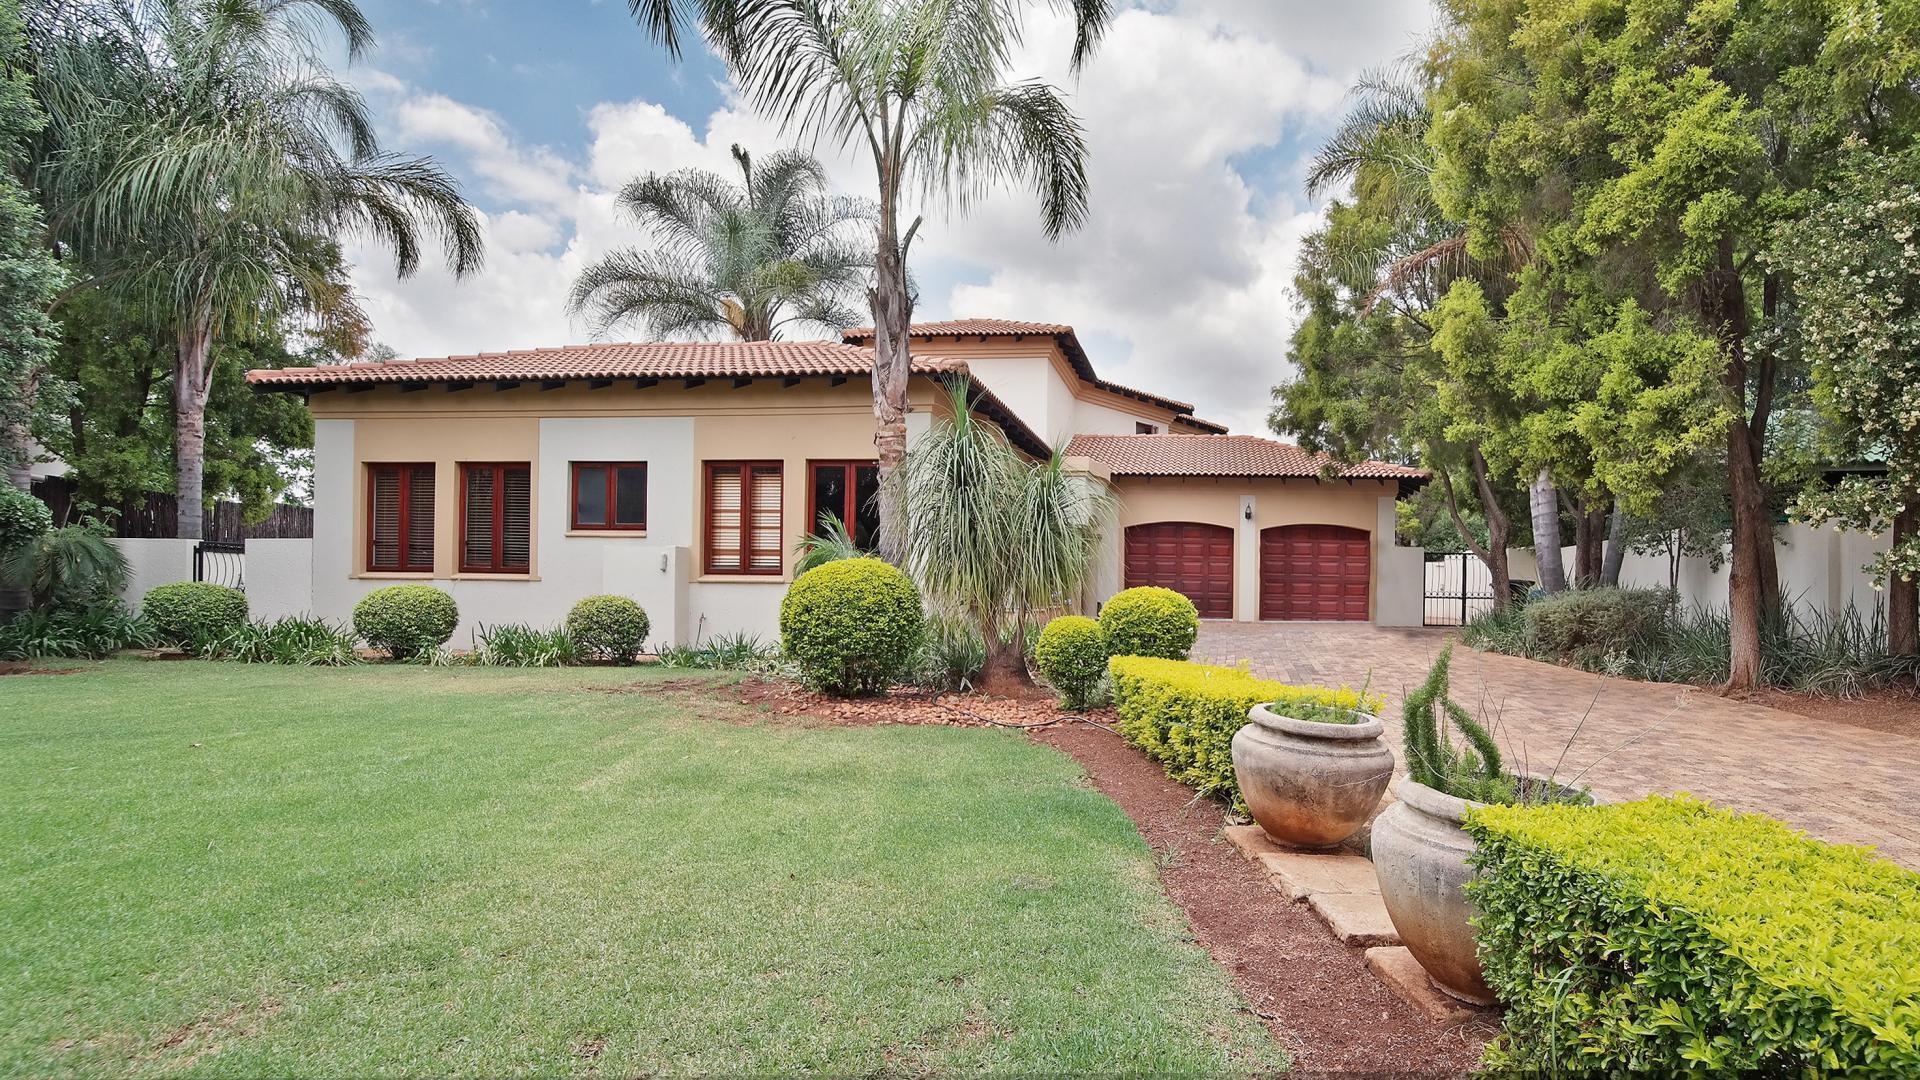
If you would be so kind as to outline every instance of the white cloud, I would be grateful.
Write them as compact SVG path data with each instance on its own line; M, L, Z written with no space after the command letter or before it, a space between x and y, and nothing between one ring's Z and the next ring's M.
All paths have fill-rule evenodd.
M996 191L953 219L934 204L914 255L925 318L977 315L1070 322L1079 328L1103 376L1195 402L1201 414L1243 431L1263 431L1267 388L1285 375L1285 340L1296 318L1289 289L1299 242L1320 216L1300 195L1298 149L1335 116L1353 73L1403 54L1431 21L1422 0L1354 0L1339 6L1269 0L1175 0L1169 7L1123 12L1089 68L1076 78L1064 70L1070 30L1058 17L1041 14L1030 28L1020 67L1068 90L1088 132L1093 197L1088 225L1054 245L1044 240L1033 196L1022 188ZM487 267L473 279L456 285L437 267L396 285L383 252L353 251L379 337L409 355L438 355L582 340L586 331L564 315L565 290L579 268L608 249L637 241L634 229L614 212L613 193L635 174L693 167L731 173L728 147L736 142L760 152L790 141L736 100L692 124L649 101L601 102L586 111L589 147L578 163L524 140L483 110L393 81L363 84L383 98L397 146L453 154L484 184L477 199L489 207ZM851 194L871 188L870 166L831 147L818 147L834 179Z

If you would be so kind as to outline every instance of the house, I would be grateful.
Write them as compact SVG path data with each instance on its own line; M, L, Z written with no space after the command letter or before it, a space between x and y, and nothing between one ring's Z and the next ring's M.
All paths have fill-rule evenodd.
M842 341L609 344L249 372L254 389L305 394L315 417L312 609L322 617L345 618L366 591L399 581L429 581L454 593L463 614L458 643L483 624L557 622L577 598L607 591L635 597L652 615L655 640L685 642L734 631L773 635L797 540L831 510L867 541L875 533L870 331L850 330ZM951 406L946 386L963 377L973 380L973 410L1033 457L1064 444L1072 467L1112 487L1119 510L1083 605L1092 608L1123 586L1160 583L1187 593L1207 618L1367 620L1418 625L1419 552L1392 548L1395 497L1425 480L1419 470L1373 462L1338 469L1285 443L1236 434L1194 415L1191 404L1099 379L1071 326L968 319L914 326L909 442Z

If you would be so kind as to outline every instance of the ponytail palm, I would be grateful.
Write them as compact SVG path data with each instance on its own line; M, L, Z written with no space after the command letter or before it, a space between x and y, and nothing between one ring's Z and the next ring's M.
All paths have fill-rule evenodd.
M874 277L869 297L875 330L873 387L876 450L882 479L880 513L882 555L897 562L905 523L899 485L886 483L905 460L911 308L906 259L920 219L903 222L902 199L914 189L963 208L1001 182L1025 182L1039 197L1043 228L1051 239L1082 224L1087 212L1086 148L1080 123L1057 89L1040 81L1010 82L1006 78L1031 5L1027 0L629 0L630 10L660 44L676 55L686 33L697 25L753 106L802 137L826 137L871 159L877 184ZM1112 0L1058 0L1051 6L1072 10L1078 27L1073 57L1076 66L1090 54L1111 14Z
M336 29L355 57L371 43L371 28L352 0L102 0L52 9L33 24L41 63L35 81L50 119L34 177L51 209L49 225L101 287L112 288L165 313L178 350L174 382L176 492L181 537L202 533L204 416L212 375L212 343L221 335L247 336L296 313L330 325L353 324L360 314L337 276L336 238L357 234L392 248L401 277L416 271L428 241L438 242L456 275L477 269L482 253L477 221L448 174L431 161L383 153L363 102L324 67L322 28Z
M902 564L936 612L977 625L990 651L984 682L1026 681L1023 640L1029 614L1072 602L1087 580L1099 548L1101 526L1111 506L1111 497L1097 481L1065 472L1060 451L1044 462L1029 463L992 427L970 412L971 388L963 379L952 390L950 417L934 424L907 453L900 481L907 519Z
M569 308L589 318L597 335L628 321L640 323L657 337L685 334L771 341L789 323L798 322L837 331L860 319L845 301L865 287L872 262L871 248L849 233L852 226L873 221L871 205L829 193L825 172L815 157L798 150L780 151L757 163L737 144L731 150L741 172L741 184L698 168L634 179L619 193L618 206L657 238L656 248L616 250L582 272L574 286Z

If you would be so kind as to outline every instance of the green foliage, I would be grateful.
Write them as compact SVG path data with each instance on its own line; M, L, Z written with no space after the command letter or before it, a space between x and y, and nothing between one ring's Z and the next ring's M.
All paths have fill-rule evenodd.
M920 640L923 620L918 593L910 579L898 569L878 559L860 558L829 563L802 574L790 587L781 605L780 624L784 654L798 666L802 680L817 689L840 696L878 693L907 672Z
M45 503L27 492L8 484L0 483L0 559L20 546L39 537L53 527L51 513Z
M13 550L0 570L7 579L25 585L35 608L90 608L117 603L130 573L128 562L117 546L97 529L86 525L71 525L48 530L29 543Z
M588 655L600 655L580 641L569 628L539 629L518 623L479 627L476 631L476 645L469 662L480 666L523 667L563 667L578 664Z
M358 649L358 639L348 629L317 618L288 616L269 622L246 623L221 636L205 639L197 651L208 658L247 663L338 667L362 664Z
M45 658L102 658L124 649L152 645L157 639L148 623L116 604L88 608L66 608L23 612L0 624L0 661L18 661Z
M33 84L34 58L26 54L20 3L10 0L0 6L0 476L27 465L31 447L25 435L58 388L47 369L55 347L59 327L48 312L71 276L45 237L42 210L21 181L23 149L33 143L45 126L46 116L35 100ZM10 543L4 525L0 525L0 555Z
M1503 1036L1488 1050L1487 1065L1497 1073L1826 1076L1905 1077L1920 1073L1920 978L1910 961L1920 953L1920 876L1857 848L1819 843L1764 816L1729 812L1683 795L1594 807L1489 807L1471 811L1466 826L1478 842L1469 894L1477 908L1476 934L1488 981L1506 1007Z
M943 691L970 691L978 681L988 659L986 644L977 627L967 620L936 616L927 618L920 648L913 664L914 682L923 687Z
M1793 276L1799 300L1800 328L1814 381L1816 401L1830 421L1827 450L1839 461L1877 460L1887 465L1884 477L1849 476L1833 487L1814 487L1803 493L1796 510L1807 522L1877 533L1892 528L1896 517L1920 515L1920 419L1914 403L1915 386L1920 386L1920 152L1911 150L1895 155L1856 154L1848 159L1832 191L1804 219L1783 229L1773 259ZM1912 582L1920 575L1920 529L1909 525L1893 546L1878 554L1868 570L1879 579Z
M623 596L603 595L582 599L573 606L565 622L565 633L584 654L620 664L632 663L645 644L650 628L650 618L637 602Z
M750 672L761 674L773 674L781 668L781 656L778 646L762 640L759 636L744 631L715 635L693 645L662 647L659 656L665 666L699 669Z
M225 638L244 627L249 619L246 595L238 590L207 582L177 582L157 586L146 593L142 601L142 614L159 640L170 645L194 647Z
M1509 802L1517 798L1512 779L1503 774L1500 750L1491 735L1465 709L1449 697L1452 643L1441 651L1424 682L1405 697L1403 704L1403 747L1410 779L1435 790L1464 799L1492 802ZM1467 746L1457 746L1446 734L1444 724L1450 724L1466 738Z
M687 334L770 341L793 322L838 332L863 318L847 302L863 295L873 262L871 240L875 214L871 204L831 194L824 166L806 150L781 150L756 163L737 143L731 150L741 172L740 184L699 168L631 180L619 193L617 205L661 242L656 248L620 248L583 270L574 283L569 308L601 334L627 322L642 324L656 340Z
M1060 696L1062 705L1070 709L1085 709L1095 704L1109 657L1105 635L1097 621L1083 616L1068 615L1058 617L1049 622L1038 636L1035 646L1035 662L1041 674Z
M1380 695L1343 688L1299 687L1253 677L1244 670L1168 659L1117 655L1108 662L1119 732L1131 743L1162 764L1170 777L1202 794L1226 799L1237 811L1245 812L1231 761L1231 738L1246 724L1252 706L1266 704L1291 715L1295 708L1309 705L1377 713L1385 705Z
M1655 589L1590 588L1573 590L1536 599L1523 607L1527 655L1579 662L1624 651L1638 638L1669 620L1677 602L1673 593Z
M829 562L870 556L874 553L862 549L850 534L846 526L837 515L829 513L819 532L808 534L795 544L795 571L797 575Z
M354 606L352 619L355 631L373 648L386 650L394 660L412 660L424 657L431 658L451 637L459 621L458 607L452 596L438 588L423 584L392 585L371 591Z
M1102 605L1098 620L1112 656L1135 656L1183 660L1189 655L1198 633L1198 611L1190 599L1170 589L1149 586L1122 590Z

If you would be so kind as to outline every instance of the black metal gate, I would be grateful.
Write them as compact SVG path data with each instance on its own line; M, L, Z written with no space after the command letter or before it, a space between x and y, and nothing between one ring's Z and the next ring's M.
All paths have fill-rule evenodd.
M245 541L222 541L202 540L195 545L193 560L193 580L211 582L244 591Z
M1452 554L1427 554L1424 571L1423 623L1427 626L1462 626L1478 615L1493 608L1493 592L1491 574L1480 559L1468 553Z

